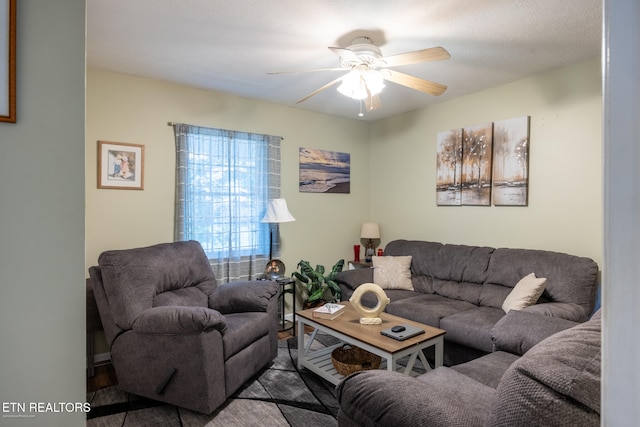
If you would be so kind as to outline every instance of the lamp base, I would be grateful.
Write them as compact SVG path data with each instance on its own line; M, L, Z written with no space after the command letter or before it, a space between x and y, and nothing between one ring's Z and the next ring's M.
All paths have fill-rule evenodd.
M373 242L370 238L366 245L365 256L365 261L368 263L372 262L372 257L373 257L375 253L375 249L373 243Z

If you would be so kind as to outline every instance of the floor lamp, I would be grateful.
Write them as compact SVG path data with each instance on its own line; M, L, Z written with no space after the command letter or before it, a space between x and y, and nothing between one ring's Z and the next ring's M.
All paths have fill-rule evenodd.
M279 198L270 200L265 215L260 222L273 224L287 222L292 222L296 220L289 211L287 207L286 200L283 198ZM278 260L273 260L273 231L275 227L271 224L270 228L269 263L267 269L267 273L273 278L277 278L284 274L285 270L284 264Z

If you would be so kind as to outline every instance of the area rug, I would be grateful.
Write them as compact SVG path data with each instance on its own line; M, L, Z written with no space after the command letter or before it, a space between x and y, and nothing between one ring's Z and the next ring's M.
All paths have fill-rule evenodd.
M246 384L211 415L205 415L185 409L133 395L122 391L116 386L100 390L87 394L87 400L91 405L91 410L87 416L87 427L145 426L182 427L251 426L302 426L306 427L321 426L326 427L338 425L336 419L338 408L334 385L305 370L298 371L296 366L297 356L297 338L279 341L278 355L271 365ZM337 341L333 337L319 334L313 344L312 348L331 345Z

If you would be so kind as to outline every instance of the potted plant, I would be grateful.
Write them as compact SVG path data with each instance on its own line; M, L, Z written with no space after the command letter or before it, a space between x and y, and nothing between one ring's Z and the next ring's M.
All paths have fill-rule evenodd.
M345 260L341 259L333 266L329 274L325 275L325 267L321 265L317 265L315 269L312 268L310 262L302 260L297 265L298 271L292 272L292 277L294 277L305 285L308 292L308 297L306 301L306 305L313 305L323 301L331 302L335 301L339 301L341 294L340 287L335 281L335 276L342 271Z

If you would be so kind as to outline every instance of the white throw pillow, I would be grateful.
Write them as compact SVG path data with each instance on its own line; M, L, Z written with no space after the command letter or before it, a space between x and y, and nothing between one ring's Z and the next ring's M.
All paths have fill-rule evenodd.
M411 272L410 268L412 259L412 256L372 256L372 262L374 270L373 275L373 282L384 289L393 289L414 290L411 279Z
M545 288L546 278L536 278L535 273L531 273L519 281L507 297L503 303L502 308L507 314L511 310L521 310L536 303L539 298L543 293Z

